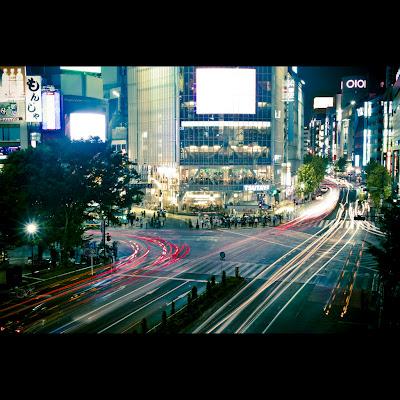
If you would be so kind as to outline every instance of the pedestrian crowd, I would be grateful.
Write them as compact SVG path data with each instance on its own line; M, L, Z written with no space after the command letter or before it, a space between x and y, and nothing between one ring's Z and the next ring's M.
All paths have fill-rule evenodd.
M264 215L248 214L243 214L241 217L232 215L224 214L212 216L204 215L198 217L195 226L191 220L189 220L189 228L204 229L227 228L229 229L234 228L243 228L247 227L252 228L272 226L276 226L282 223L282 222L292 220L295 216L294 212L287 212L273 215L271 214Z
M154 211L153 215L151 217L147 216L146 218L146 211L144 210L140 212L140 216L134 212L129 212L126 217L127 221L125 224L125 226L129 225L132 229L135 225L135 227L146 228L160 228L165 226L167 216L166 211L161 209L161 210Z

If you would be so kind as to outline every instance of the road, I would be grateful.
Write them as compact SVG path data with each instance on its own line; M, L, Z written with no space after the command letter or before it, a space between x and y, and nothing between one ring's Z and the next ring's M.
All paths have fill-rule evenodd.
M372 230L365 221L357 221L353 219L358 207L354 190L349 187L340 191L340 204L336 211L327 218L324 227L264 269L228 302L197 327L193 332L220 333L334 333L358 329L367 329L370 322L368 303L371 299L370 293L376 278L375 264L366 250L366 241ZM306 231L311 232L308 219L304 225ZM311 229L318 229L319 223Z
M330 188L322 200L314 202L296 219L278 227L205 230L174 229L150 230L110 229L113 239L119 241L123 257L116 263L99 270L92 276L89 269L56 281L37 282L35 295L16 304L4 304L0 310L0 317L3 322L12 319L21 324L21 331L28 333L98 333L103 334L139 332L141 319L146 318L150 328L159 323L163 309L169 314L173 300L177 310L185 306L190 289L196 284L199 294L205 290L207 279L214 274L219 281L222 270L233 276L236 266L247 281L246 286L227 303L196 328L194 332L252 333L301 332L334 332L365 324L358 322L361 301L364 308L376 278L375 265L366 252L366 241L382 233L366 222L352 220L358 204L350 187L339 189L335 182L328 182ZM219 259L220 251L227 253L224 262Z

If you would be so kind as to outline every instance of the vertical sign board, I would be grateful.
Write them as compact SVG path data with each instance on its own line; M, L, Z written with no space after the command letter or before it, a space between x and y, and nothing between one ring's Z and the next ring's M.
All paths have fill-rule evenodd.
M60 92L56 90L52 91L42 91L42 101L43 123L43 127L42 125L43 130L57 130L61 129L60 112Z
M283 88L283 101L286 102L294 102L295 96L295 83L294 79L289 76L288 75L285 81L285 84Z
M26 122L42 122L42 110L41 93L42 81L41 76L27 76L26 79Z

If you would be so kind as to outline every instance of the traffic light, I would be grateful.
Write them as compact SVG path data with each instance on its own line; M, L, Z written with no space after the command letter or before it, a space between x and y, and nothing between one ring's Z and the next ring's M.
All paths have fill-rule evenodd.
M111 236L108 232L107 235L107 241L111 241Z

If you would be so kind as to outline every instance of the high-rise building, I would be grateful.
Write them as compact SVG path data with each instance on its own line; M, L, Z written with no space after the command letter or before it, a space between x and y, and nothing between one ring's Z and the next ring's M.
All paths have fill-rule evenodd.
M144 179L151 183L152 187L149 191L148 201L151 206L175 206L188 210L205 208L212 209L234 207L257 204L258 195L265 195L267 202L271 202L273 189L281 190L281 198L289 194L293 175L301 162L303 114L302 85L295 71L286 67L184 67L128 67L128 152L130 159L136 161Z
M313 114L309 126L310 138L310 142L312 150L312 154L318 155L318 156L335 160L336 152L336 120L335 99L334 97L315 97L313 104Z
M112 148L116 151L127 152L128 111L127 98L127 66L102 66L102 74L104 98L108 100L108 113L107 128L108 138L110 139Z
M339 138L340 146L340 156L343 156L349 163L354 162L354 134L353 125L351 122L357 104L368 96L368 80L366 76L356 75L358 76L351 76L343 77L341 81L340 112L340 126L337 130L341 133Z
M399 163L400 141L400 68L399 68L396 75L395 80L393 87L393 104L392 102L393 116L392 122L393 130L393 136L392 140L393 146L392 168L393 184L395 192L399 195L400 183Z
M303 131L303 144L302 157L304 160L304 155L309 154L313 154L311 143L310 131L309 126L304 126Z

